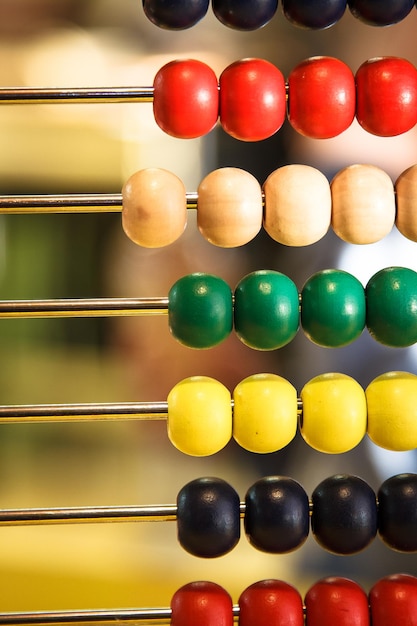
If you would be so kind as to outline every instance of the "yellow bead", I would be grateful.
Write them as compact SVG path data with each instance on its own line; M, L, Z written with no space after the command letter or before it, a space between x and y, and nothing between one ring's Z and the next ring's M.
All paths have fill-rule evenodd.
M346 452L357 446L366 433L367 415L366 399L364 391L357 381L347 375L336 373L328 373L313 378L305 385L301 392L302 408L301 433L306 442L313 448L323 453L336 454Z
M388 372L374 379L365 390L368 406L368 434L371 440L377 445L388 450L401 451L411 450L417 447L417 375L405 372Z
M233 437L241 447L255 453L269 453L281 449L289 443L295 436L297 427L297 394L295 389L288 381L281 377L273 374L258 374L246 378L237 385L233 393L234 404L233 417Z
M206 456L214 454L221 450L230 441L232 434L232 416L231 395L229 391L224 385L212 378L203 376L195 376L183 380L173 387L168 396L168 437L175 447L183 453L193 456Z
M417 213L415 209L417 198L417 165L414 165L409 168L400 174L395 184L397 208L396 221L396 225L399 231L406 237L412 241L417 242Z

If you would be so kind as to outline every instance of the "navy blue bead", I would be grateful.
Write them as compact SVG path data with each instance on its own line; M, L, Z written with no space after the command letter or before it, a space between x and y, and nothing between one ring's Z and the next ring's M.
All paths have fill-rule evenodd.
M342 475L335 475L324 480L317 486L312 495L312 508L311 527L316 540L321 546L330 552L344 555L353 554L362 550L370 544L376 535L377 529L377 508L376 495L370 486L364 481L356 476Z
M291 478L276 476L261 478L249 488L245 498L246 509L244 523L245 531L250 542L257 549L271 553L287 553L301 546L307 538L309 531L309 504L308 497L302 486Z
M195 556L206 558L218 557L227 553L233 549L240 539L240 500L238 494L228 483L221 479L209 477L194 480L186 484L180 491L177 498L177 529L179 542L185 550Z
M401 474L387 479L381 486L377 494L378 500L379 521L378 528L381 540L392 549L403 552L417 552L417 474Z
M387 26L397 23L405 18L410 12L415 4L415 0L390 0L389 2L378 0L348 0L348 5L351 12L358 19L368 24L375 26Z
M309 29L324 29L333 25L342 18L346 10L347 0L282 0L282 7L285 17L291 22L297 26Z
M261 28L271 20L277 11L278 4L278 0L212 0L212 8L215 15L220 22L229 27L234 29L247 31Z
M142 0L144 12L148 19L158 27L171 30L180 30L190 28L200 21L207 13L209 5L209 0Z

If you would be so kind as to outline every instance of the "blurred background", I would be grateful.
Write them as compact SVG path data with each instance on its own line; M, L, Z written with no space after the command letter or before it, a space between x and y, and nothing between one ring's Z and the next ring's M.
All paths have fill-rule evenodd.
M368 57L397 55L416 63L415 37L417 17L415 9L402 23L381 30L362 24L347 12L339 23L326 31L308 32L290 25L279 9L273 20L259 32L243 33L226 28L209 13L197 26L185 32L161 31L145 18L140 0L0 0L0 86L149 86L158 68L174 58L191 57L206 61L218 74L232 61L253 55L274 62L285 75L305 57L324 54L340 57L355 71ZM165 167L183 179L188 191L195 191L202 177L214 168L227 165L248 169L262 184L270 172L286 163L305 163L320 168L330 179L340 168L353 163L371 163L384 168L394 179L417 160L416 131L389 140L369 136L355 124L340 137L320 142L301 138L287 125L273 138L253 145L235 141L218 129L202 140L178 141L160 132L153 119L151 104L66 105L2 106L0 112L0 190L1 194L98 192L118 193L129 175L143 167ZM181 346L170 337L166 317L54 320L2 320L0 324L0 395L2 404L165 400L170 388L188 375L211 375L232 389L242 378L257 372L275 372L289 379L299 392L308 379L325 372L338 371L354 376L364 387L378 374L395 369L417 372L415 349L384 349L365 334L349 347L332 350L316 347L300 333L292 344L273 353L258 353L247 348L232 336L218 348L198 353ZM283 556L265 555L250 547L244 535L235 551L222 558L204 562L185 553L177 543L175 523L0 528L0 611L168 605L174 591L189 580L210 579L228 588L235 602L241 591L253 581L274 576L294 584L302 593L322 575L349 575L367 588L381 576L400 571L417 574L416 555L398 555L384 547L378 537L367 551L351 557L335 557L321 550L311 537L299 551ZM220 454L203 460L184 457L168 443L165 423L127 422L84 424L0 425L0 504L1 508L174 503L179 489L191 479L207 475L220 476L232 484L243 498L248 487L262 475L285 474L299 480L309 494L324 477L343 472L359 474L376 490L387 476L417 469L415 453L385 453L365 440L352 452L337 456L315 453L298 437L283 451L262 456L243 452L233 442ZM376 271L391 264L417 268L415 246L395 232L380 243L362 247L344 245L330 233L316 245L300 249L282 247L261 233L250 245L234 250L221 250L205 242L197 232L192 214L185 234L168 249L148 251L137 247L124 235L119 214L2 216L0 220L0 299L165 296L176 278L196 270L220 274L233 288L247 272L263 268L276 269L290 276L299 288L316 270L334 267L348 270L365 284Z

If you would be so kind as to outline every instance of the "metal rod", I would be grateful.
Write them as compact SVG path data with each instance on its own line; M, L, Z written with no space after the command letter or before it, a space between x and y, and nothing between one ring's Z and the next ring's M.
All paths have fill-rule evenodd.
M50 318L73 317L93 317L161 315L168 315L168 297L155 297L153 298L112 298L78 299L34 300L10 300L0 301L0 318Z
M14 88L0 88L0 104L36 104L69 103L84 103L88 104L109 103L126 103L137 102L146 103L153 102L153 87L119 87L75 88L29 88L18 87Z

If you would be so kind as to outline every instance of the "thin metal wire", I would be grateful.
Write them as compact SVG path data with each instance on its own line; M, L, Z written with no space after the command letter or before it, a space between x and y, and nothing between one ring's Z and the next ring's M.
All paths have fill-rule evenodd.
M111 298L77 299L33 300L10 300L0 301L0 318L50 318L73 317L93 317L163 315L167 315L169 301L167 297L155 297L151 298Z
M0 88L0 104L25 104L80 103L90 104L107 103L126 103L137 102L146 103L153 102L153 87L108 87L86 88L25 88L17 87L15 88Z

